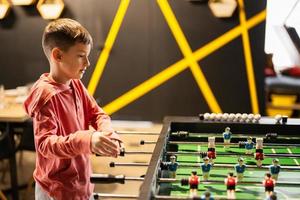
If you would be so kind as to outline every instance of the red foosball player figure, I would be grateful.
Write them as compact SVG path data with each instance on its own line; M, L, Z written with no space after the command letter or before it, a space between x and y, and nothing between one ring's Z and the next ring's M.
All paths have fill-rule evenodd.
M235 188L237 183L237 179L234 177L232 172L229 172L227 178L225 178L225 182L224 180L226 187L227 185L227 198L230 199L235 199Z
M256 148L255 159L257 162L257 166L260 167L262 166L262 161L264 160L263 145L263 138L256 138Z
M198 176L197 175L197 171L193 171L192 170L191 175L189 178L190 192L190 196L192 197L197 196L198 187L200 180Z
M274 188L276 181L273 179L272 178L270 173L266 173L265 175L265 179L263 180L263 184L265 188L266 196L267 198L273 194L274 190Z
M192 171L190 176L189 179L181 179L181 185L189 185L190 187L190 197L194 198L193 199L197 197L198 186L200 181L200 179L197 175L197 171Z
M215 144L215 137L208 137L208 147L207 156L209 159L211 164L214 164L214 159L216 159Z

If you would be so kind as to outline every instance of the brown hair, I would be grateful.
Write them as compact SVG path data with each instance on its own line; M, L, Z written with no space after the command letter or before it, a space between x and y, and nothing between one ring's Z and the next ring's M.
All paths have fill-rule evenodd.
M46 27L43 34L42 43L43 49L45 54L49 59L49 54L53 48L57 47L58 48L64 51L66 51L77 42L85 44L91 44L92 46L92 39L90 34L89 33L81 24L74 20L66 18L62 18L57 20L56 20L49 23Z

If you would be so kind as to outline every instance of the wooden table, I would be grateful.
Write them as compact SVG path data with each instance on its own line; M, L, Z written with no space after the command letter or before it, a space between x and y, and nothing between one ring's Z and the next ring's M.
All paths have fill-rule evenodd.
M23 104L17 103L15 101L16 97L5 97L4 102L4 108L0 108L0 123L5 124L5 130L8 134L11 147L15 149L15 143L14 136L11 131L13 124L23 123L30 118L29 117L26 113L23 107ZM12 196L14 200L18 200L19 198L18 191L17 168L16 161L16 157L15 150L11 157L10 155L9 161L10 163L10 170L11 186Z

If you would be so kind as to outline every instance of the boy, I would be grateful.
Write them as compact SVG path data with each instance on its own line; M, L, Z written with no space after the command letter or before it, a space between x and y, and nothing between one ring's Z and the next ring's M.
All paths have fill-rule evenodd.
M92 44L92 39L88 31L77 22L70 19L59 19L48 24L44 31L42 44L44 52L50 64L50 72L42 75L36 83L34 84L28 97L24 104L26 111L33 119L35 139L35 145L37 153L36 164L36 168L33 175L36 182L36 200L44 200L53 199L57 200L68 199L93 199L92 194L94 186L90 183L91 165L89 158L90 153L94 153L106 156L112 156L117 157L120 151L121 141L119 137L112 128L110 119L97 104L93 97L90 96L80 80L87 68L90 64L88 58ZM96 131L88 129L91 125Z

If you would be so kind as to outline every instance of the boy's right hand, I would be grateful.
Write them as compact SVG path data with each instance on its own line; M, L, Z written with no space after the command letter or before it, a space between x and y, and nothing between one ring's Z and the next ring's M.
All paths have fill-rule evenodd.
M118 142L109 138L109 135L111 134L104 132L95 132L92 134L91 143L92 152L103 156L108 156L117 157L120 152L120 148Z

